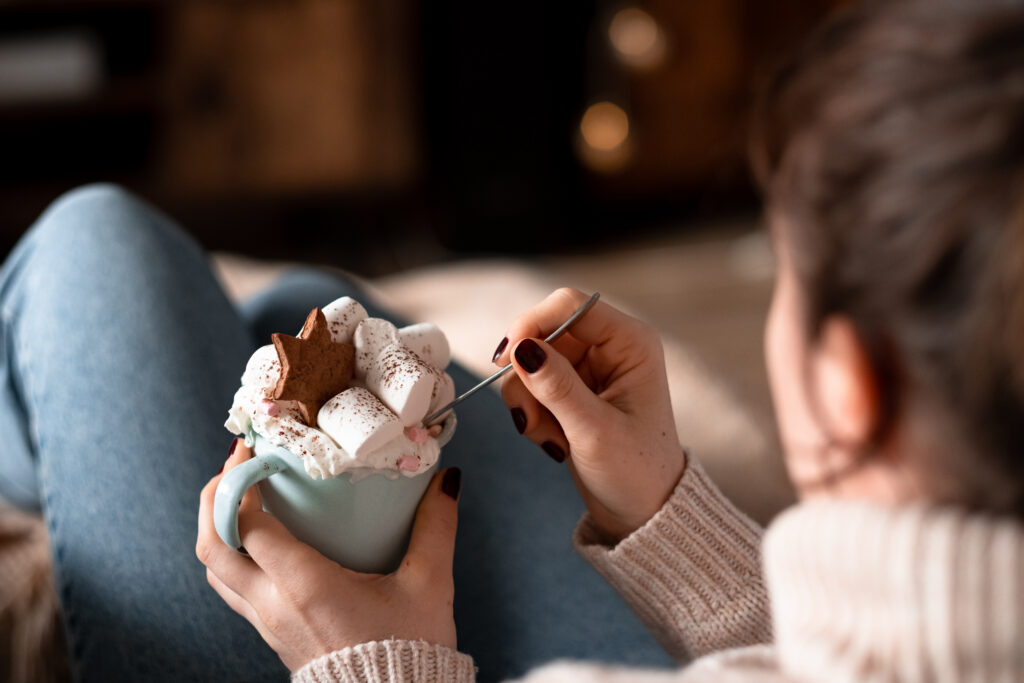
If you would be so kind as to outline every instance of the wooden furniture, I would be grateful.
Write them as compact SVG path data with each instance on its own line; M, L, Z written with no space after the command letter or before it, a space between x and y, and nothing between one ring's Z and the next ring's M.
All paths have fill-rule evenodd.
M263 249L262 255L316 258L374 274L442 257L452 251L536 252L619 237L646 225L676 223L707 213L754 210L756 203L744 162L747 119L757 75L804 35L838 0L721 0L699 3L670 0L638 0L631 4L653 18L666 39L663 59L651 68L636 69L616 59L609 37L609 23L625 4L596 0L488 5L475 2L418 3L396 0L0 0L0 60L13 42L71 36L91 57L97 76L75 95L26 101L6 98L0 66L0 248L9 247L37 213L62 190L87 181L112 180L129 185L180 219L210 248ZM610 99L629 117L629 153L615 169L595 168L579 150L580 119L590 103Z
M8 248L39 211L61 191L85 182L108 179L125 184L183 219L207 246L245 248L246 242L267 244L276 256L300 256L280 226L303 222L311 234L291 235L301 241L331 240L325 226L342 224L348 214L395 225L405 214L421 169L415 67L416 4L395 0L5 0L0 3L0 59L5 47L74 38L85 45L84 60L98 64L98 77L78 94L6 99L0 67L0 238Z

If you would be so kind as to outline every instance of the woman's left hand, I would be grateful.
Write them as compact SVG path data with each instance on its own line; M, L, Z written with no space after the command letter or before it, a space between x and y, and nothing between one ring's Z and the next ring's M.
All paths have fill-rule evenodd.
M457 490L452 493L458 474L453 472L446 487L442 488L445 471L435 475L420 504L408 550L399 568L389 575L363 574L346 569L294 538L276 518L262 510L256 491L248 490L239 509L239 529L248 557L225 545L215 531L212 514L215 491L223 473L213 478L202 490L196 555L207 568L208 582L235 612L247 619L293 673L311 660L339 649L371 641L391 638L426 641L456 649L456 634L453 611L452 561L457 523ZM251 452L240 439L225 465L225 472L251 457Z

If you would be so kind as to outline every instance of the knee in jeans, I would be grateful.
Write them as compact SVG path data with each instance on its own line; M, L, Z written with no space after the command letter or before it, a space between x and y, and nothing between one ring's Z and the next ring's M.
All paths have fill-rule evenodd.
M34 227L37 239L47 245L65 247L76 245L98 246L115 242L124 244L147 240L155 236L156 231L164 231L166 220L134 195L119 185L108 183L95 183L76 188L62 195L47 208Z
M65 217L69 214L79 216L84 212L92 213L97 212L120 211L126 208L133 208L139 206L139 200L127 190L119 185L111 183L92 183L67 191L52 202L42 215L40 223L50 224L61 221L52 219Z

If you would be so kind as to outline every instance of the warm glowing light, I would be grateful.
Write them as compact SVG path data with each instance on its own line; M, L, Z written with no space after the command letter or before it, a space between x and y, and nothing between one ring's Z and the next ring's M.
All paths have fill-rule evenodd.
M618 106L610 102L600 102L589 106L582 118L580 125L580 132L586 144L598 151L606 152L614 150L622 145L629 136L629 120L625 112Z
M621 60L628 65L639 68L651 68L661 63L665 54L665 37L658 24L652 16L644 10L634 7L630 7L617 12L612 19L609 26L609 39Z
M632 154L629 118L622 108L611 102L606 101L596 103L587 108L581 120L576 143L577 153L584 165L592 170L606 174L620 172L628 167Z

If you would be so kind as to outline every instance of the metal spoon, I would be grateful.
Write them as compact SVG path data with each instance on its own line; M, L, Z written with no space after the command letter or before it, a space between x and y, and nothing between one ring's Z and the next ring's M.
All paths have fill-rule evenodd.
M501 369L461 395L448 404L426 417L423 422L425 426L429 426L442 415L458 404L503 376L513 369L513 365L510 363ZM560 337L594 305L600 297L600 293L595 292L591 297L560 326L546 338L545 342L550 344Z

